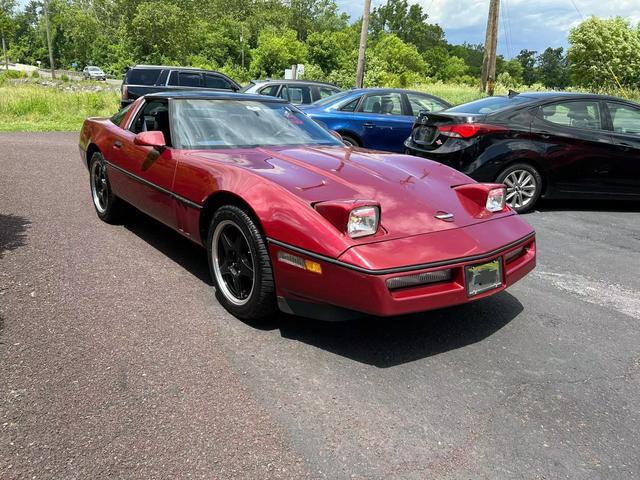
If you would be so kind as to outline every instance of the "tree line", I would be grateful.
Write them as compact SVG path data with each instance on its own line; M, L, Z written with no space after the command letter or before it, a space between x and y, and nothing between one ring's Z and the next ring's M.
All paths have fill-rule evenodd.
M130 66L138 63L183 65L220 70L241 82L260 77L280 77L291 64L305 64L305 78L329 81L343 87L354 86L361 21L351 22L347 15L339 11L334 0L48 0L47 5L56 67L67 69L95 65L118 77ZM484 51L483 45L448 43L441 27L431 22L424 8L407 0L390 0L372 11L365 80L366 86L405 86L433 81L478 85ZM548 48L542 52L523 50L515 57L508 60L500 56L497 61L497 81L506 86L538 85L559 89L574 86L594 88L637 86L640 81L640 28L621 18L603 19L591 17L570 31L568 52L558 48ZM0 0L0 30L11 61L49 66L43 1L31 0L19 9L15 0Z

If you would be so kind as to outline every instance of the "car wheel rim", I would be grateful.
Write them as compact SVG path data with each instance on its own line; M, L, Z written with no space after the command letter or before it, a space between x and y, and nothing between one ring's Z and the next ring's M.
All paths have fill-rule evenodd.
M532 202L538 187L537 182L533 174L526 170L515 170L507 175L504 181L507 188L506 203L513 208L524 208Z
M106 174L106 164L101 161L95 161L92 166L91 173L91 188L94 205L99 212L102 213L106 212L108 203L108 184Z
M249 300L253 292L255 281L255 270L252 252L248 241L244 233L236 223L230 220L226 220L219 223L214 230L212 242L212 251L214 272L217 283L223 295L232 303L239 306L246 304Z
M356 146L354 142L347 138L343 138L343 140L342 140L344 144L351 147Z

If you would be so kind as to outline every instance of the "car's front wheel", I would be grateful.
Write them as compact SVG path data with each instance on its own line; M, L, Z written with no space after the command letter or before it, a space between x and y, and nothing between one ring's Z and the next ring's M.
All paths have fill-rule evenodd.
M207 238L207 248L210 270L215 285L217 298L227 311L240 319L252 321L261 321L273 316L277 309L272 268L266 243L258 227L257 223L247 211L234 205L228 205L219 208L215 213L211 222Z
M506 203L519 213L523 213L532 209L540 197L542 190L542 177L538 170L531 165L523 163L519 163L510 166L501 172L496 181L506 185Z
M100 219L111 224L118 223L122 220L124 213L124 202L113 194L107 175L107 169L106 162L103 156L100 152L95 152L92 156L89 164L90 178L90 187L93 203L97 214Z

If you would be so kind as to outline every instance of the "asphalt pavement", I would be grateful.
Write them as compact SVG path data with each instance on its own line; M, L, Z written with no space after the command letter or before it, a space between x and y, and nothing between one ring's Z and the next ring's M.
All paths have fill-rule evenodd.
M215 300L203 250L139 213L122 226L111 226L98 221L89 198L88 174L79 162L76 133L23 134L0 134L0 479L164 478L482 479L636 479L640 472L640 204L601 202L547 202L525 218L537 229L539 258L537 270L507 291L480 302L428 313L384 319L369 318L347 323L325 323L284 315L267 325L248 325L227 314Z

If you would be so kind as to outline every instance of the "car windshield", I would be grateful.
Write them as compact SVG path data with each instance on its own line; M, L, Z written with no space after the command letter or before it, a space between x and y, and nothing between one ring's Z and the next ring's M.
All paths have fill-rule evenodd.
M533 101L536 99L520 95L511 97L503 96L488 97L447 109L446 112L456 113L477 114L488 114L513 106Z
M327 105L344 98L354 93L350 91L343 91L345 92L340 92L327 97L323 98L312 103L313 106L318 106L318 107Z
M343 145L326 130L298 110L286 103L243 100L211 99L175 99L171 104L174 134L172 138L177 149L212 149L242 147L308 145Z
M101 69L97 67L89 67L88 70L94 72L101 72Z

